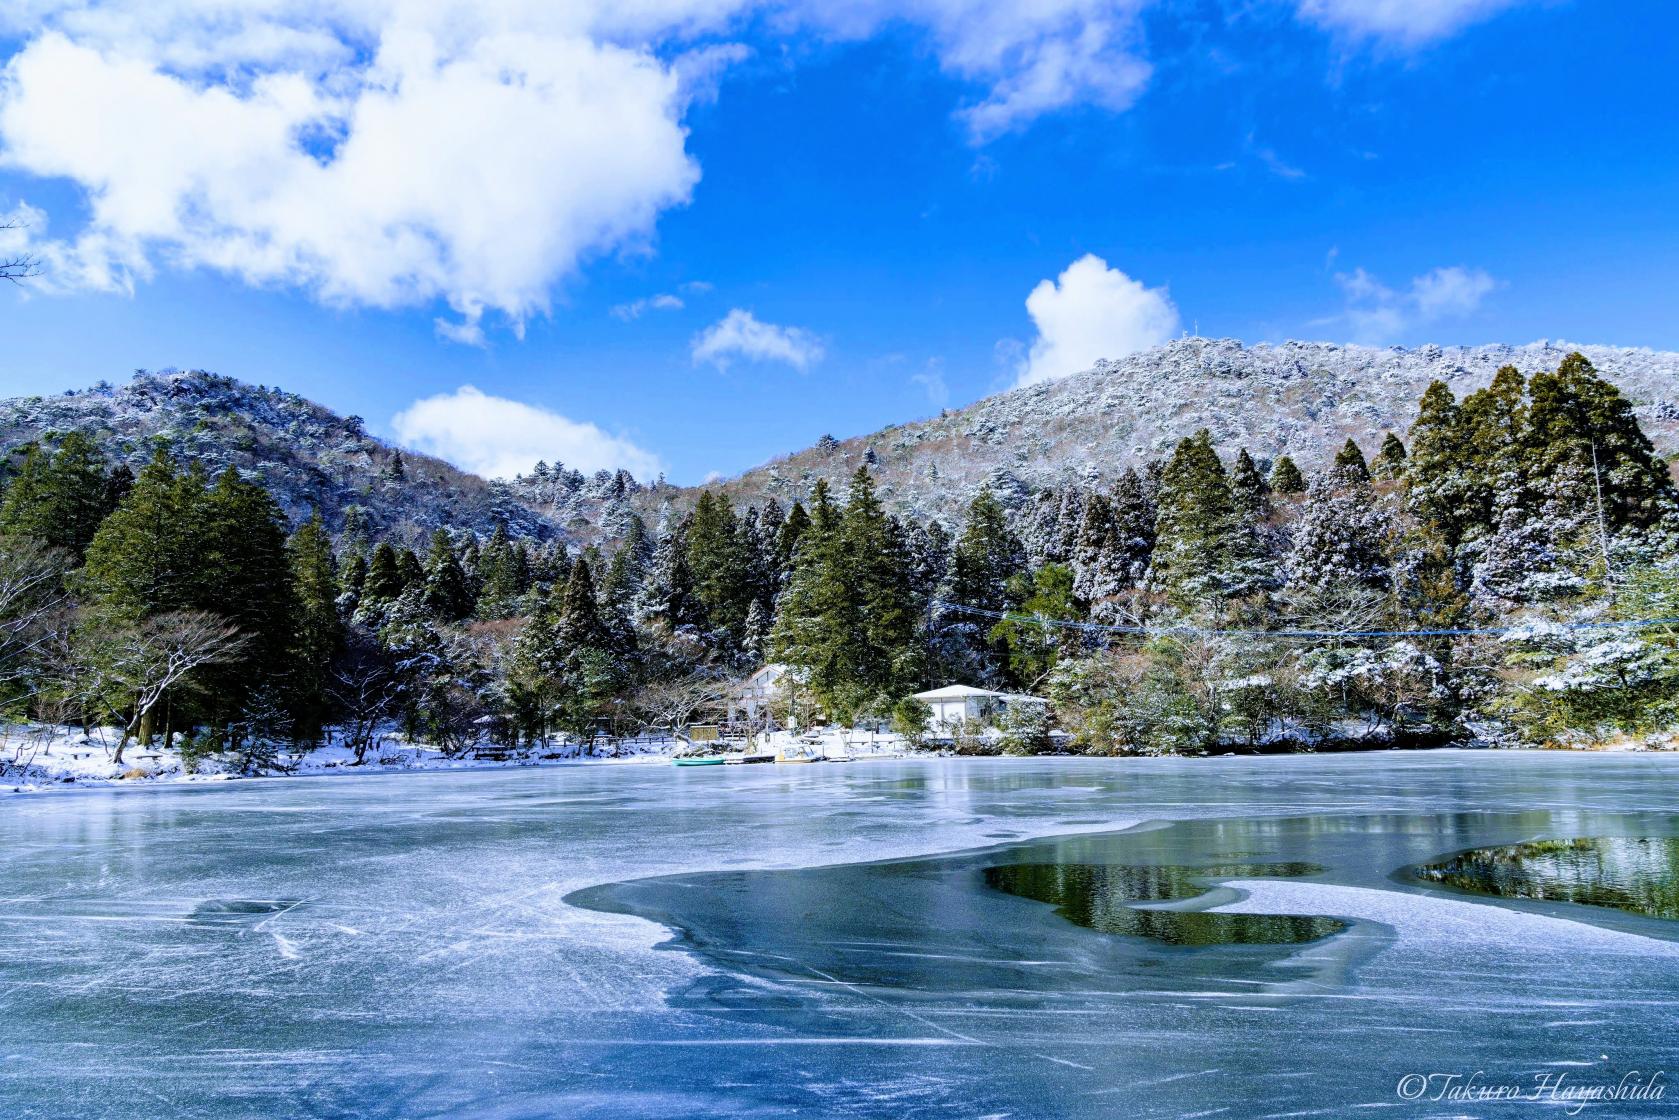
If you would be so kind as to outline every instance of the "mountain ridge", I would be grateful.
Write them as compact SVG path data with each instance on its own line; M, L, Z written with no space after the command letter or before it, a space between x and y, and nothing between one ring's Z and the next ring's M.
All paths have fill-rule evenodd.
M1679 452L1679 353L1542 340L1524 345L1380 347L1294 341L1246 345L1235 339L1187 338L1095 366L1057 380L1005 391L933 417L842 440L824 441L708 486L744 504L774 497L783 504L806 495L818 476L840 488L858 466L870 466L883 502L896 511L953 518L983 485L1009 504L1046 485L1110 483L1127 467L1168 456L1178 441L1205 426L1225 456L1244 446L1262 462L1286 452L1306 469L1322 465L1350 436L1372 454L1385 431L1403 435L1415 417L1417 401L1432 379L1444 379L1458 397L1485 386L1502 365L1514 365L1525 374L1554 370L1566 355L1579 350L1634 402L1640 421L1663 456Z
M76 429L92 438L112 465L122 462L137 472L161 442L177 460L215 475L230 466L262 481L294 525L318 509L333 530L355 520L376 534L416 540L437 527L460 527L488 534L499 520L519 535L546 540L564 535L557 524L515 498L506 483L486 480L414 450L400 449L367 434L359 417L341 415L299 395L201 370L140 371L120 388L104 381L86 389L0 400L0 449L8 451Z
M1522 345L1380 347L1291 341L1273 344L1196 337L1097 364L1065 378L993 394L964 407L840 440L829 437L728 478L697 486L641 483L625 471L587 474L558 465L508 481L486 480L432 457L368 436L360 420L284 391L202 371L139 372L128 384L0 400L0 448L12 448L77 427L95 439L111 459L138 468L161 439L177 457L214 473L231 465L265 482L294 523L318 507L333 528L364 518L373 532L413 540L442 525L487 535L499 521L517 536L585 544L618 537L635 513L654 527L687 509L704 489L722 493L739 505L805 499L820 477L841 494L859 465L871 468L883 503L894 512L953 521L984 486L1012 507L1045 486L1110 484L1125 468L1168 455L1178 440L1205 426L1225 456L1244 446L1262 463L1286 452L1307 470L1319 465L1350 436L1371 453L1386 430L1405 434L1428 382L1442 378L1459 397L1483 386L1507 363L1527 374L1554 368L1577 349L1628 396L1660 454L1679 454L1679 352L1541 341Z

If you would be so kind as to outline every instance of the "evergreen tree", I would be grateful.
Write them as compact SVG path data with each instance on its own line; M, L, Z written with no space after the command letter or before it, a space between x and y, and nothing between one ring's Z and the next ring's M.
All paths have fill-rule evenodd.
M1080 648L1080 634L1076 629L1046 625L1055 621L1076 621L1085 617L1073 571L1065 565L1047 563L1028 576L1023 573L1014 577L1017 585L1014 595L1020 601L1014 616L996 622L989 636L995 641L1000 641L1007 647L1009 674L1018 686L1034 688L1053 667L1061 656L1076 655Z
M564 588L555 627L555 637L563 649L570 650L582 647L610 650L612 646L612 634L600 618L592 576L587 560L581 557L575 561Z
M1387 432L1377 454L1370 464L1370 472L1373 478L1383 480L1392 480L1401 478L1405 472L1406 449L1400 439L1393 432Z
M39 446L31 447L0 508L0 534L33 538L66 551L78 562L110 508L107 504L107 478L98 452L90 440L80 432L72 431L63 438L57 451L50 456Z
M1009 580L1026 566L1025 548L1008 527L1005 513L989 489L983 489L970 504L964 529L955 546L952 565L952 591L958 605L989 610L1005 610L1011 605Z
M362 600L369 602L386 602L395 600L405 587L398 551L388 542L381 541L374 549L362 591Z
M160 448L140 473L124 503L103 522L89 546L82 580L92 608L107 618L134 625L153 614L193 608L202 600L203 552L206 511L205 483L201 472L180 472L166 450Z
M410 589L423 590L427 579L427 573L419 558L412 548L398 549L397 556L398 573L402 592Z
M346 613L354 613L362 598L369 574L369 566L367 558L361 551L350 553L340 569L339 594Z
M1529 484L1538 492L1562 492L1570 512L1589 513L1607 535L1626 527L1644 530L1672 516L1676 508L1672 479L1637 422L1630 402L1611 384L1600 377L1586 358L1575 352L1564 359L1555 374L1536 374L1531 381L1526 435L1521 441Z
M744 621L752 596L740 525L729 502L708 490L701 493L688 524L687 541L687 564L693 578L695 596L703 608L709 628L726 632L732 640L738 640L744 630Z
M952 538L941 522L933 521L925 524L912 523L904 528L903 533L908 556L910 583L919 610L925 611L930 600L936 597L939 588L947 578L951 565Z
M1157 520L1157 545L1153 554L1153 578L1182 610L1253 592L1261 581L1256 569L1257 545L1251 528L1237 510L1226 473L1206 428L1181 441L1163 473Z
M1347 474L1337 471L1313 485L1300 509L1285 567L1290 591L1327 591L1358 587L1384 591L1388 580L1388 566L1384 551L1390 524L1386 511L1376 503L1368 483L1346 482Z
M1142 580L1150 561L1156 540L1158 486L1151 485L1145 477L1129 467L1115 486L1112 502L1116 535L1123 551L1126 565L1124 586L1134 586Z
M280 713L246 713L245 705L270 685L283 691L290 683L299 606L295 596L284 516L266 489L229 467L206 495L199 598L193 605L229 619L246 639L239 657L215 668L206 676L215 715L229 723L252 714L276 715ZM272 726L258 729L276 733L283 728Z
M24 451L22 462L8 480L0 510L0 535L15 538L28 538L51 544L48 534L53 531L50 512L51 498L48 477L50 466L50 455L40 444L31 444Z
M969 506L964 527L953 548L945 598L956 608L976 608L983 611L1004 611L1014 606L1015 577L1026 569L1025 547L1009 529L1002 507L987 489L980 492ZM938 656L949 676L979 684L1002 683L1008 662L1008 649L1002 639L992 637L992 624L982 616L954 609L942 612L937 628Z
M1449 556L1479 523L1465 470L1466 436L1462 412L1447 385L1436 379L1423 394L1419 404L1419 415L1409 431L1410 445L1405 482L1406 503L1418 523L1418 531L1426 546Z
M1239 451L1231 471L1230 480L1232 495L1239 513L1250 521L1256 523L1264 520L1270 515L1269 502L1270 488L1245 447Z
M801 539L810 526L810 518L802 502L795 501L780 527L776 537L775 554L778 586L784 588L791 577L796 553Z
M769 610L761 599L757 599L752 602L746 619L743 649L754 663L762 663L769 652L773 621Z
M590 735L608 700L621 687L625 675L612 632L599 615L597 597L588 561L580 557L574 564L566 582L553 631L553 641L557 649L561 686L554 715L559 725L580 740Z
M1331 472L1341 485L1356 485L1371 482L1371 475L1365 457L1355 441L1350 437L1337 454Z
M538 593L535 607L516 640L508 671L508 696L514 722L531 742L546 739L550 732L565 682L564 652L557 638L557 615L551 594Z
M449 533L439 527L432 536L425 569L423 603L440 620L454 622L464 619L471 611L473 600L465 572L456 554Z
M654 555L654 546L640 517L636 516L629 521L626 534L613 556L599 590L601 603L609 618L609 624L621 632L626 631L633 616L636 598L646 580Z
M742 539L746 562L748 594L751 602L772 603L781 586L778 564L778 539L786 516L776 499L770 497L761 509L755 506L749 509L743 523Z
M1072 591L1083 601L1090 604L1104 603L1130 586L1132 573L1128 551L1121 540L1111 504L1105 496L1095 493L1085 502L1083 520L1071 554Z
M1289 496L1303 494L1307 489L1307 484L1303 474L1289 455L1283 454L1278 457L1273 465L1270 480L1270 488L1274 493Z
M103 516L109 516L125 499L135 483L135 475L126 463L119 463L106 475L102 504Z
M703 608L694 594L694 580L687 561L687 523L685 519L677 523L660 541L653 556L651 570L638 605L638 614L647 621L673 631L703 624L704 618Z
M503 618L511 614L520 593L514 551L504 522L498 520L488 541L479 554L479 583L476 612L480 617L488 619Z
M293 534L288 545L289 564L296 608L294 657L296 669L295 707L299 740L309 742L318 740L327 710L326 694L333 662L343 645L343 626L338 612L339 578L330 540L318 511Z
M920 678L920 647L917 634L918 615L910 581L908 559L902 535L881 508L867 468L860 468L854 476L845 510L836 516L828 504L824 487L815 496L816 515L798 550L795 571L771 641L777 657L804 670L812 691L831 715L844 719L908 692Z

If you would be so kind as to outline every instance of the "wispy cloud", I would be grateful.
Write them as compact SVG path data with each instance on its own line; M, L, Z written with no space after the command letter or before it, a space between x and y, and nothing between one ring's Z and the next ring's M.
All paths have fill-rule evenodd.
M1487 296L1502 285L1485 270L1455 266L1437 268L1413 278L1404 290L1392 289L1361 267L1335 274L1335 280L1345 296L1346 306L1341 314L1317 321L1314 325L1341 323L1350 327L1356 341L1372 343L1390 342L1411 329L1468 316L1477 311Z
M751 311L735 308L721 320L694 337L691 346L691 358L697 364L706 362L724 369L736 358L762 362L781 362L803 371L823 358L825 349L817 337L803 328L760 322Z
M613 316L627 322L635 320L648 311L669 311L682 310L685 306L684 300L674 294L660 293L655 295L616 305L610 309Z
M910 375L910 382L921 387L926 394L929 403L935 407L942 409L949 403L950 393L944 374L944 363L940 358L929 359L922 371Z
M1413 48L1446 38L1475 23L1517 6L1525 0L1301 0L1297 9L1302 18L1330 30L1358 39L1373 40L1400 47Z

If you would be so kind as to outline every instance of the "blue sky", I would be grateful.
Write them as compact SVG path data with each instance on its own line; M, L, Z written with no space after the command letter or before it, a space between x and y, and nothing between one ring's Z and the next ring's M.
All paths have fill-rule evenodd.
M27 289L0 294L4 394L62 391L144 368L201 367L297 391L473 469L504 473L543 458L699 481L807 445L824 432L853 435L1191 331L1256 341L1302 338L1388 343L1568 340L1679 349L1677 13L1666 4L1499 0L1041 3L684 0L612 5L493 4L175 0L104 4L25 0L0 42L0 209L19 222L2 247L35 252L46 269Z

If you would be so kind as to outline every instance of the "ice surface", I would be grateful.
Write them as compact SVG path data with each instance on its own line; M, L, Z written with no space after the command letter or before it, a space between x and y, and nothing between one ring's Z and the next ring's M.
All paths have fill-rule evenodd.
M1583 1075L1666 1056L1679 990L1679 963L1664 924L1514 907L1387 880L1405 864L1467 847L1602 825L1671 827L1677 760L1655 755L1438 753L1203 760L930 760L801 767L576 767L506 772L421 773L82 791L0 799L0 1023L0 1114L8 1117L601 1116L1109 1116L1346 1114L1359 1106L1433 1115L1392 1095L1405 1063L1484 1063L1512 1077L1565 1061ZM1353 931L1318 944L1240 956L1135 946L1064 922L1046 906L985 889L976 870L988 846L1170 820L1196 823L1129 834L1223 858L1295 858L1294 846L1324 849L1330 880L1244 881L1219 888L1218 904L1356 918ZM696 887L693 937L732 929L726 944L671 946L687 919L674 902L669 924L566 903L572 891L654 876L685 880L720 874L742 891L732 911ZM1618 1102L1615 1117L1662 1114Z

